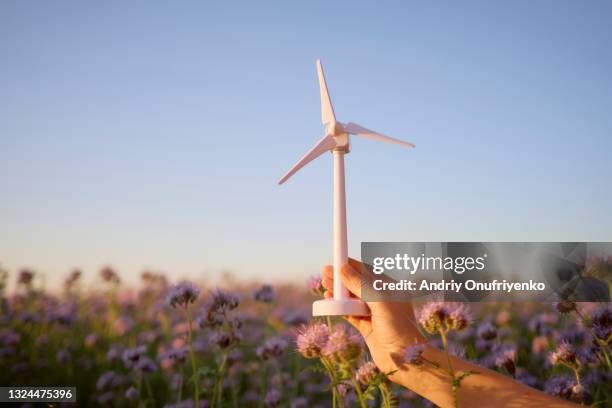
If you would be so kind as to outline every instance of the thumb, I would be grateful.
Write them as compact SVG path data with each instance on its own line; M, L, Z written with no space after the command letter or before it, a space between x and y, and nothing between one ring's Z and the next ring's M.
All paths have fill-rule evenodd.
M340 277L343 284L352 294L359 298L361 297L361 277L359 272L348 263L341 266L340 271Z
M342 282L345 286L352 294L361 299L361 291L362 285L372 285L374 277L362 263L351 259L349 263L342 266L340 270L340 277ZM397 310L395 306L400 305L401 309L405 309L405 304L390 302L366 302L372 313L372 315L378 315L390 319Z

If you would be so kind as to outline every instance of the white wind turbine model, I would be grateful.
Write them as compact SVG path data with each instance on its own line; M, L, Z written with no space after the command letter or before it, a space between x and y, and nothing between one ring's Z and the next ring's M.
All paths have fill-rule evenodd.
M348 262L345 188L344 155L349 152L349 134L412 148L413 144L399 140L377 133L351 122L345 124L337 121L328 91L321 63L318 59L316 63L320 88L322 119L325 129L325 136L281 178L277 183L282 184L301 168L325 152L329 151L333 152L333 222L334 244L333 271L334 282L333 293L333 299L321 300L313 302L313 315L317 316L334 315L369 315L369 311L365 303L360 300L349 297L349 293L340 280L340 267Z

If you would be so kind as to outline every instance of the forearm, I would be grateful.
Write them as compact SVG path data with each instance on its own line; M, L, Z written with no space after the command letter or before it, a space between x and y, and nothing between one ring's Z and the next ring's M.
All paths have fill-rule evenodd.
M552 397L540 391L520 383L498 373L459 358L451 357L451 365L456 373L472 371L477 373L462 379L458 394L459 406L464 407L557 407L574 407L575 405L567 401ZM397 372L391 376L391 380L425 397L441 407L454 407L450 376L441 371L448 371L448 362L444 352L432 347L427 347L423 354L425 360L437 364L439 369L426 362L419 366L397 364Z

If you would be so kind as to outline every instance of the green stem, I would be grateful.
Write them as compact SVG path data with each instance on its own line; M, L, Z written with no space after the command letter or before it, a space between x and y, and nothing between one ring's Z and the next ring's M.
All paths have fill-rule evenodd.
M194 396L195 406L199 408L199 377L197 369L197 365L193 348L192 318L190 313L189 304L187 304L185 308L187 318L188 322L188 346L192 369L194 386Z
M264 364L263 369L262 381L260 387L260 397L259 406L260 408L264 406L265 395L267 386L267 380L268 368L266 364Z
M138 375L138 379L137 386L139 398L140 400L138 406L141 406L142 402L141 398L142 384L142 375Z
M382 385L380 385L379 388L381 394L382 402L383 407L388 408L390 408L390 405L387 396L386 392Z
M344 403L342 398L338 390L337 385L336 377L333 371L333 367L325 358L321 358L320 361L324 366L332 383L332 389L333 407L336 408L337 406L336 401L340 407L344 407Z
M448 373L451 378L451 389L453 398L454 406L457 408L459 407L458 388L459 388L457 382L451 360L448 348L446 335L446 331L443 329L439 329L439 333L440 333L444 349L447 359L448 369Z
M301 390L300 382L298 378L299 374L301 371L302 364L302 360L299 354L295 353L294 355L292 369L292 374L293 380L296 385L292 389L292 400L296 398L299 394Z
M218 405L216 403L215 406L221 406L222 406L223 394L223 375L225 368L227 360L227 352L225 352L222 357L221 363L219 365L217 376L217 380L215 385L217 389L216 395L218 400Z
M333 408L337 408L337 402L336 404L337 398L337 394L335 386L332 389L332 406Z
M182 366L181 365L179 376L180 374L178 388L177 403L181 401L182 399L182 395L183 381L184 371Z
M145 378L145 382L147 390L149 397L152 401L155 401L154 397L150 384L149 380L146 376Z
M352 382L358 397L361 408L367 408L367 404L362 392L361 387L359 383L355 378L353 375Z

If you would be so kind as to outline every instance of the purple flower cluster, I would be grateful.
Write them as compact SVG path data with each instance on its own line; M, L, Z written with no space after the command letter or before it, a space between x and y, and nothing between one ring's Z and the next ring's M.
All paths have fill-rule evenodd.
M175 308L178 306L182 307L186 307L197 299L201 291L192 283L187 281L184 281L171 288L168 294L168 302L171 306Z
M330 329L324 324L314 323L312 324L302 326L298 331L296 342L297 349L301 355L308 359L322 357L322 352L330 336Z
M24 269L19 272L18 280L18 284L26 286L30 285L34 277L35 273L32 271L28 269Z
M608 304L604 304L593 311L590 316L590 320L592 325L593 332L597 337L601 341L605 343L603 344L608 344L612 343L612 307Z
M284 338L276 336L269 339L261 346L256 349L256 354L263 360L267 360L274 357L279 357L282 355L288 344Z
M463 303L427 302L418 312L418 321L428 333L433 334L442 331L454 330L455 331L462 331L471 323L472 317L468 307Z
M497 336L497 330L493 324L491 322L487 321L479 326L477 330L477 336L486 341L494 340Z
M361 339L357 334L350 332L342 326L336 326L329 336L321 351L322 356L337 364L349 362L356 360L362 354L362 348Z
M323 296L325 290L322 283L322 278L319 276L312 276L309 281L307 285L313 295L318 296Z
M123 362L127 368L133 367L135 363L139 361L141 357L143 357L146 352L146 346L140 345L133 348L127 349L123 351L122 356Z
M422 356L425 346L424 344L415 344L410 346L405 350L404 357L404 361L408 364L417 366L422 365L424 361Z
M255 290L253 294L253 297L256 301L266 303L271 303L275 300L275 296L274 291L271 285L262 285L262 286Z
M550 362L554 365L565 365L571 368L575 368L580 365L580 360L579 362L578 356L574 348L570 344L566 342L562 342L550 355Z
M117 285L120 281L119 275L117 274L115 270L108 266L103 268L100 271L100 275L102 279L106 282L112 283Z
M381 372L373 361L364 362L357 370L355 377L358 382L366 386L372 383L380 376Z

